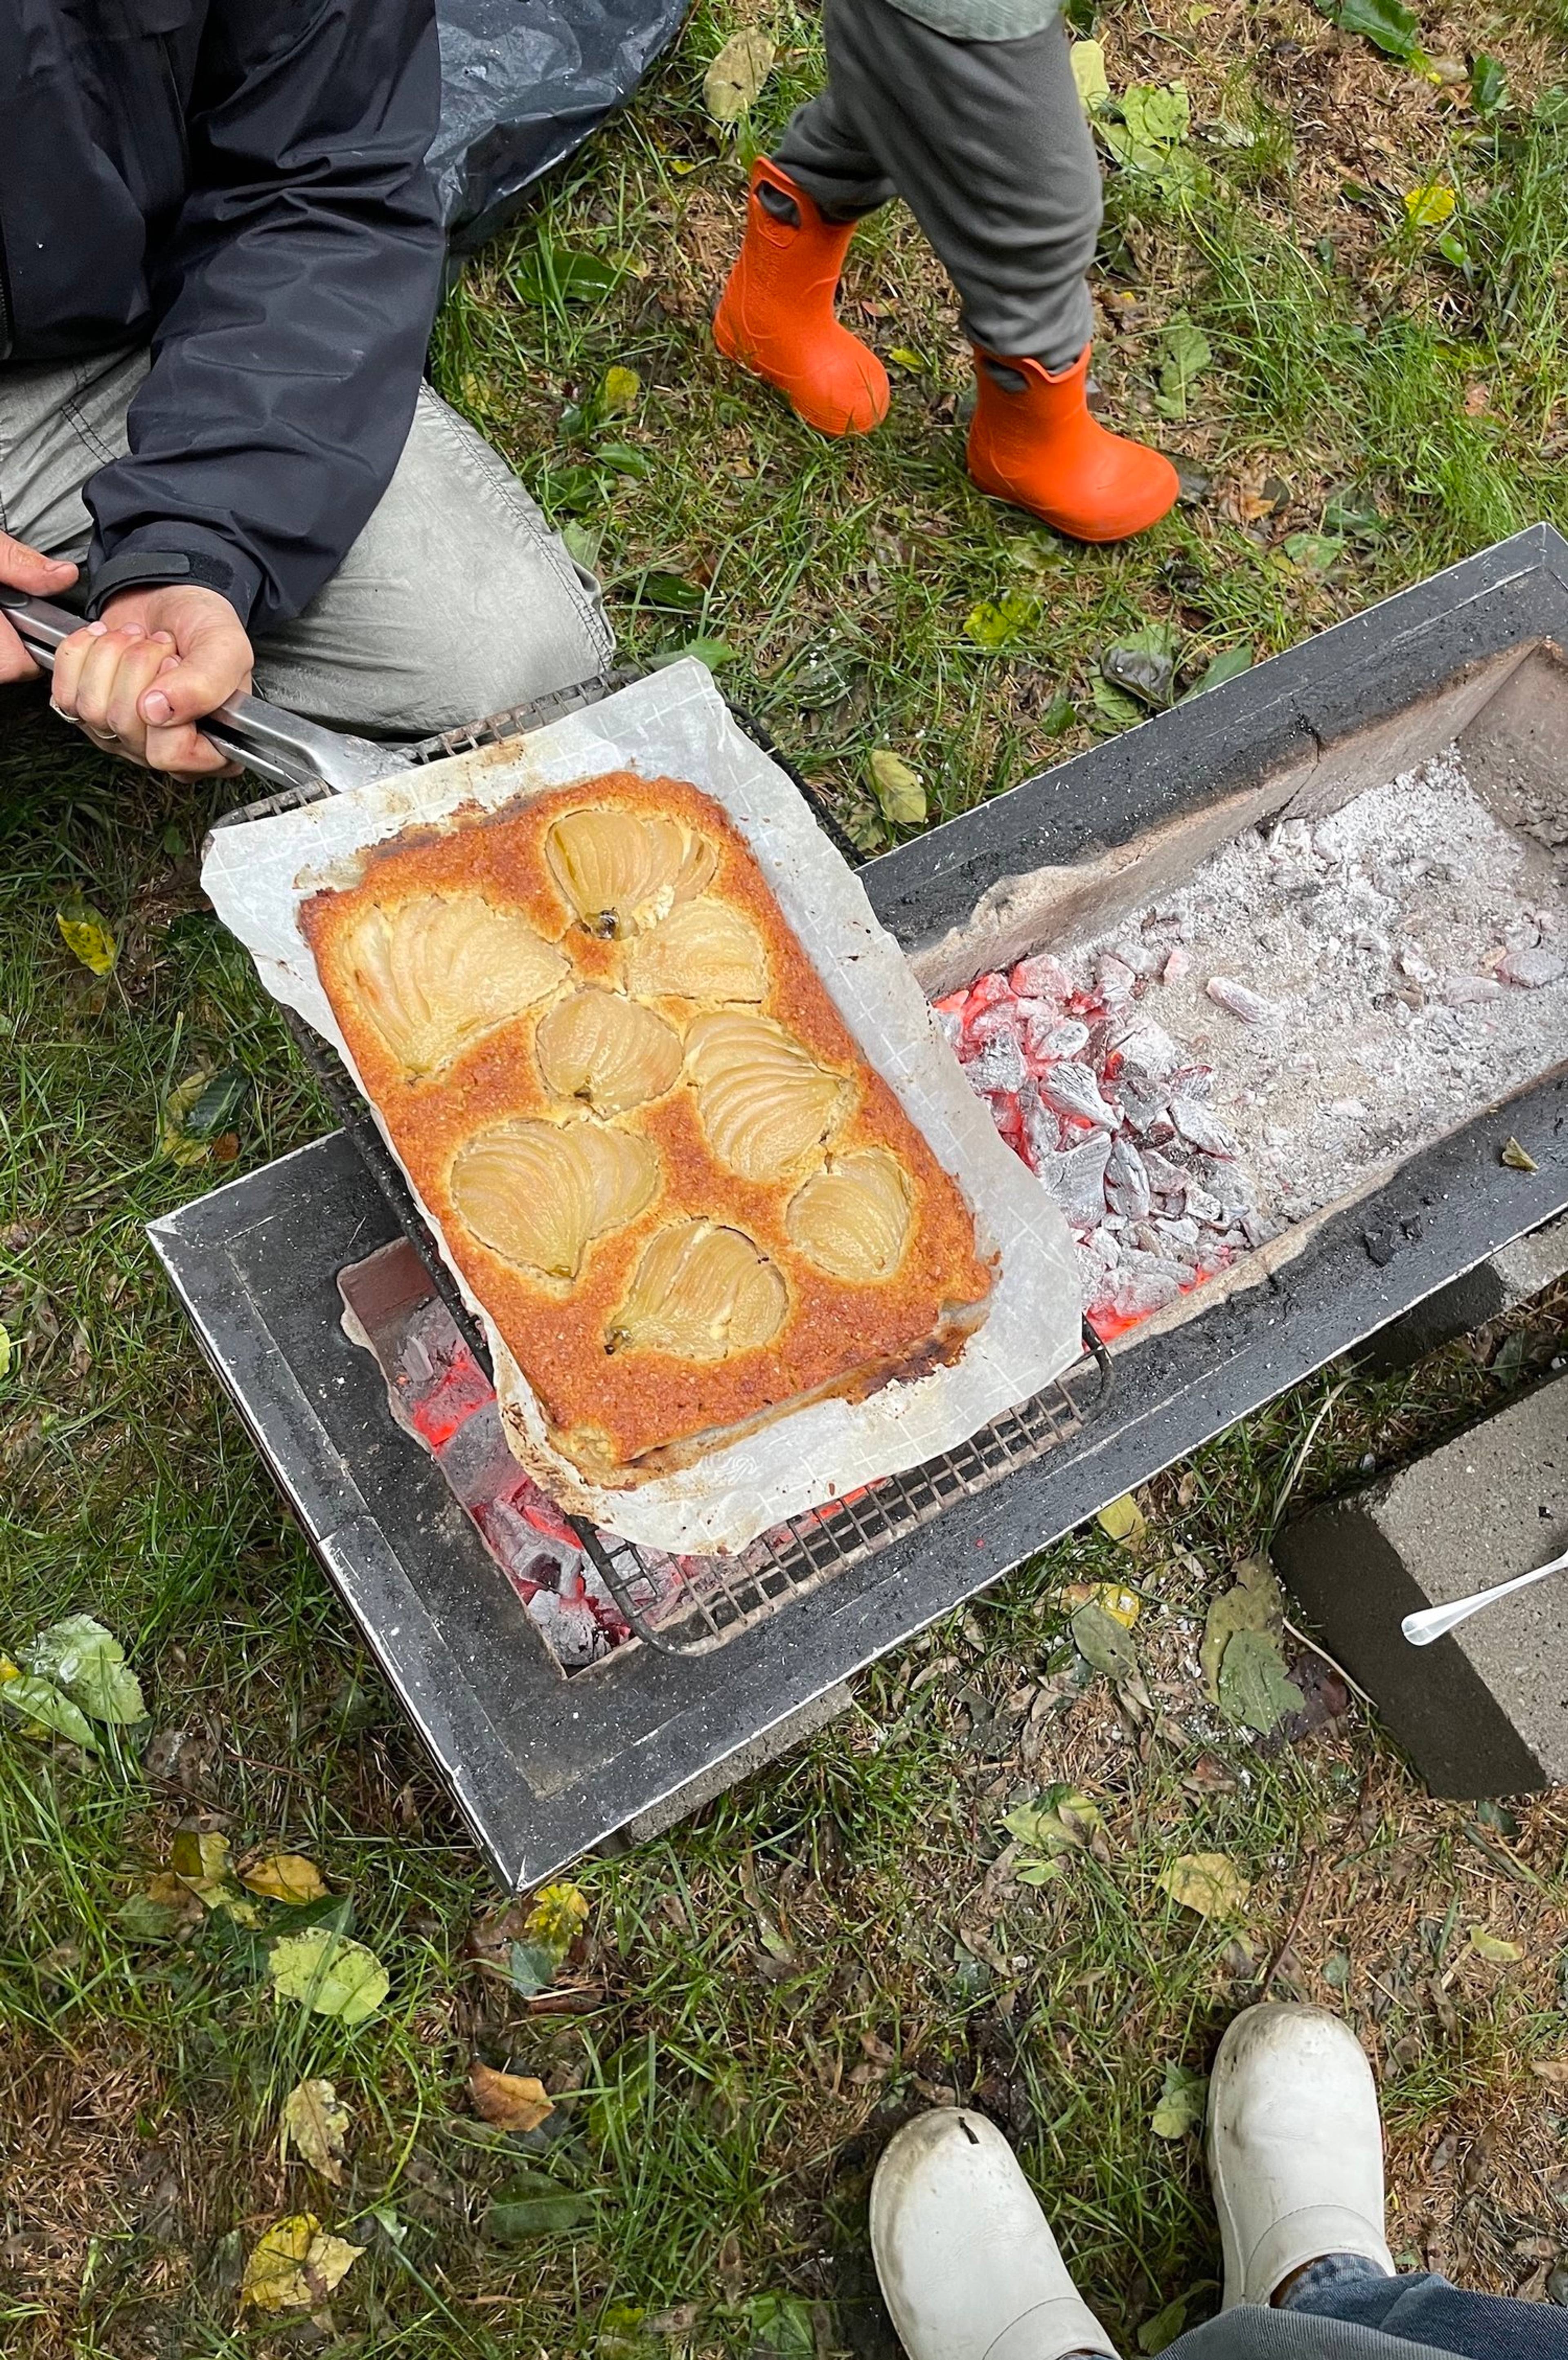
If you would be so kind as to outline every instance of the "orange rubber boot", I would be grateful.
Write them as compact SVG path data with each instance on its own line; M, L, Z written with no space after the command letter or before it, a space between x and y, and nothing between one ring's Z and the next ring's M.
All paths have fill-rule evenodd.
M827 436L870 432L885 418L890 402L887 376L877 355L837 321L833 307L843 264L855 224L827 222L803 190L765 158L753 167L745 239L714 316L713 333L718 351L783 391L800 417ZM779 212L770 211L761 192L770 191Z
M1177 499L1181 485L1176 470L1161 453L1103 428L1086 408L1089 352L1087 347L1075 365L1054 374L1029 358L996 359L975 348L978 397L968 438L968 472L983 491L1030 511L1065 535L1090 542L1113 542L1144 530L1168 513ZM993 365L1023 379L1020 389L1011 392L993 376Z

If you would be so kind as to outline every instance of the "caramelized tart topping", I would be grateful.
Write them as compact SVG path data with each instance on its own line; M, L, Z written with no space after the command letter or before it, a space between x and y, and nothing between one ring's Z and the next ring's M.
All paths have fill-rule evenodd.
M481 1241L508 1262L552 1279L573 1280L578 1274L591 1240L634 1219L652 1202L659 1181L655 1152L641 1136L600 1126L590 1120L561 1124L524 1118L479 1132L463 1145L452 1165L452 1196L464 1223Z
M624 937L658 923L677 905L703 891L718 868L716 851L706 839L675 819L608 806L592 806L564 814L550 825L544 839L545 859L554 882L582 924L592 934L608 938Z
M680 1075L682 1053L679 1036L661 1017L640 1003L587 985L555 1004L539 1022L535 1043L537 1059L546 1085L558 1098L581 1099L604 1117L623 1114L671 1089Z
M847 1110L852 1093L846 1079L819 1065L798 1042L773 1022L747 1012L722 1011L699 1016L687 1032L687 1069L695 1087L699 1117L711 1149L721 1162L751 1182L779 1181L830 1136Z
M877 1148L828 1160L826 1167L808 1179L789 1201L785 1218L789 1240L804 1257L827 1274L851 1284L874 1283L890 1278L902 1260L910 1225L910 1190L905 1171L891 1152Z
M717 898L700 897L678 906L670 916L634 941L627 961L627 981L631 990L650 997L677 997L709 1002L759 1002L769 980L765 947L755 928L746 917Z
M569 961L516 912L497 909L475 893L428 894L385 908L373 903L358 920L347 940L345 957L365 1012L411 1080L438 1071L479 1040L546 996L569 971Z
M789 1301L780 1271L750 1238L735 1229L698 1218L659 1231L646 1247L625 1299L605 1337L609 1351L656 1350L709 1363L769 1344L784 1322Z

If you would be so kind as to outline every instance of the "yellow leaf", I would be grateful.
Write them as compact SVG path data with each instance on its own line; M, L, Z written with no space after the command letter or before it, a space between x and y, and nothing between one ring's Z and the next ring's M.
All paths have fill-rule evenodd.
M297 2085L285 2100L280 2117L280 2151L285 2154L290 2143L312 2169L331 2184L342 2185L341 2159L350 2119L347 2109L338 2102L333 2083L324 2079L309 2079Z
M1138 1594L1121 1586L1106 1583L1094 1586L1093 1602L1098 1604L1105 1612L1125 1628L1130 1630L1138 1620L1143 1601Z
M84 901L78 900L64 904L56 913L56 923L62 938L74 956L96 976L106 976L114 967L117 956L116 939L100 913Z
M241 2303L267 2311L317 2309L338 2285L365 2249L322 2231L318 2218L310 2212L282 2219L263 2234L246 2261L241 2285Z
M892 825L912 826L923 825L927 815L927 800L924 787L918 772L893 749L879 747L870 755L870 768L877 798L885 816Z
M1514 1137L1510 1136L1500 1153L1500 1161L1506 1167L1527 1173L1538 1172L1539 1167L1536 1162Z
M0 1655L0 1682L5 1682L16 1679L22 1677L19 1667L7 1656Z
M9 1374L13 1359L13 1343L8 1328L0 1321L0 1380Z
M175 1877L210 1911L223 1910L237 1923L254 1927L259 1923L259 1914L254 1903L246 1899L235 1878L228 1839L220 1833L204 1833L183 1828L175 1833L169 1863Z
M329 1890L317 1866L306 1857L291 1853L278 1853L263 1859L240 1871L240 1881L251 1893L299 1907L325 1896Z
M185 1129L186 1120L212 1076L211 1069L201 1068L185 1077L165 1100L159 1142L160 1152L180 1168L190 1168L209 1157L211 1142L191 1137Z
M1444 184L1427 184L1411 189L1405 193L1404 203L1407 213L1413 224L1424 227L1439 226L1451 218L1456 208L1456 194L1453 188Z
M1096 1521L1108 1537L1124 1546L1136 1548L1147 1530L1146 1518L1130 1492L1108 1503L1097 1512Z
M637 372L628 366L615 365L605 370L599 390L599 408L606 415L628 411L635 408L641 392L641 380Z
M563 1959L591 1912L587 1898L576 1885L562 1882L544 1887L536 1896L524 1923L523 1940Z
M527 2133L538 2128L555 2110L541 2081L532 2076L516 2076L492 2069L474 2059L468 2076L469 2093L476 2113L485 2121L509 2131Z
M925 359L918 351L907 346L891 347L888 356L894 363L902 368L916 372L922 371L926 366Z
M1516 1962L1526 1955L1522 1946L1492 1934L1485 1928L1473 1927L1468 1931L1468 1946L1478 1957L1489 1962L1501 1964Z
M704 102L711 115L721 124L734 123L752 105L768 80L777 55L775 44L765 33L753 29L739 31L724 43L707 69L702 86Z
M1074 82L1082 103L1086 112L1094 113L1110 97L1110 88L1103 45L1095 40L1081 40L1072 45L1071 60Z
M1228 1855L1215 1852L1201 1852L1180 1856L1169 1863L1157 1879L1158 1886L1180 1905L1206 1918L1232 1919L1243 1914L1251 1889Z

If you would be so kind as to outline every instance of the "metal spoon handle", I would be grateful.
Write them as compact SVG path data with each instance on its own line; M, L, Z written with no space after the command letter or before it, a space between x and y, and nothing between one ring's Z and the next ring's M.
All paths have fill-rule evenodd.
M1568 1550L1542 1566L1490 1588L1453 1601L1417 1612L1404 1617L1400 1626L1404 1636L1412 1645L1423 1646L1431 1644L1475 1613L1558 1571L1568 1568Z

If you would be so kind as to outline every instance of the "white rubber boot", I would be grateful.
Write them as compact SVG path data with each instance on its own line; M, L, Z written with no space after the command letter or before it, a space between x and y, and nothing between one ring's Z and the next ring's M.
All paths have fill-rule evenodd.
M874 2178L870 2204L871 2245L884 2298L909 2360L1062 2360L1073 2353L1113 2354L1110 2339L1076 2291L1042 2212L1007 2142L987 2118L966 2110L937 2108L907 2124L884 2152Z
M1211 2075L1207 2130L1209 2169L1221 2227L1225 2266L1224 2309L1246 2302L1265 2306L1286 2279L1312 2261L1334 2253L1362 2255L1390 2277L1395 2266L1385 2239L1382 2136L1377 2092L1368 2060L1350 2027L1327 2011L1306 2005L1268 2002L1245 2011L1228 2027Z

